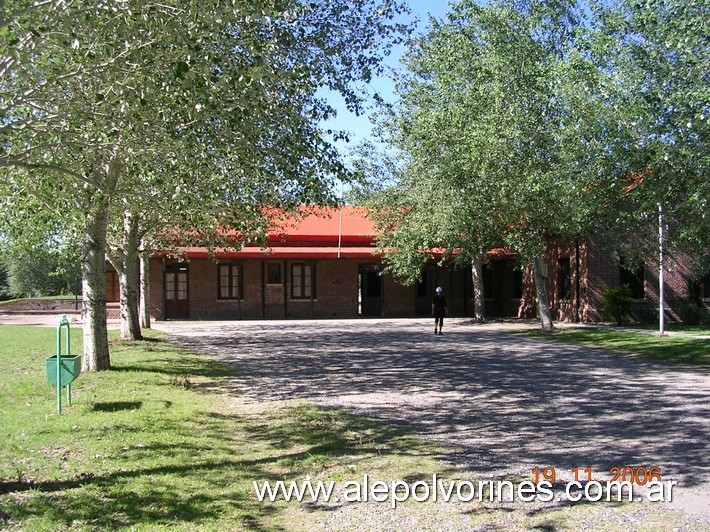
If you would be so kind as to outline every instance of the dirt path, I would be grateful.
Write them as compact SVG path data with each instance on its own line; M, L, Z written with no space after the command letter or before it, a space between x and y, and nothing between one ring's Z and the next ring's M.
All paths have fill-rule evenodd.
M76 312L32 313L34 314L14 312L0 312L0 324L7 325L19 325L49 327L58 327L62 314L66 314L71 327L82 327L83 323L81 314ZM117 319L108 319L107 324L109 329L116 329L120 328L120 321Z
M455 445L461 451L451 458L457 465L483 475L506 478L529 477L532 467L555 467L559 479L572 480L572 468L592 468L595 480L609 479L611 467L659 467L664 480L678 480L672 507L700 518L704 522L710 514L710 372L700 369L687 369L602 350L522 337L505 325L474 326L449 320L442 336L434 336L428 320L329 321L160 323L155 326L174 335L182 342L233 364L239 377L238 391L260 400L306 399L322 405L343 407L390 422L409 424L422 434Z

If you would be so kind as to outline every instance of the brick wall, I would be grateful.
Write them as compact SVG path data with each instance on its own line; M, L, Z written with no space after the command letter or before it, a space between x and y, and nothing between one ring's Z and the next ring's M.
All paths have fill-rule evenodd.
M358 317L358 261L350 259L307 261L297 259L282 261L252 259L232 262L242 265L244 289L241 301L235 299L219 300L218 295L218 263L207 259L192 259L187 263L188 275L189 319L254 319L281 319L285 317L298 319L319 318ZM291 265L304 263L314 264L316 274L316 289L314 299L292 299L291 294ZM151 262L151 314L153 318L163 319L163 262L154 258ZM267 267L269 263L281 265L281 284L267 284Z
M544 262L547 270L547 281L548 299L553 320L574 322L579 320L578 310L580 314L586 298L582 288L583 280L586 270L586 256L581 253L584 246L582 242L551 240L544 258ZM560 283L561 265L562 260L569 261L569 274L570 286L569 294L562 294Z
M484 279L488 274L492 280L488 283L484 283L486 314L492 317L535 317L534 305L530 306L521 305L521 297L515 298L515 280L517 264L515 260L505 259L494 259L486 266L488 273L484 273ZM523 283L523 299L529 297L531 301L535 302L535 294L534 285L532 291L527 290ZM527 278L524 269L522 272L524 283ZM471 301L470 312L473 313L473 301Z
M620 285L621 280L619 259L610 246L601 241L592 239L587 241L583 251L587 256L586 278L584 282L586 297L583 301L582 317L584 321L603 321L601 297L603 285L615 287ZM689 299L688 281L699 267L699 261L682 251L665 258L664 285L665 315L668 320L679 321L683 319L683 308ZM631 318L637 321L646 322L659 320L659 262L657 256L651 256L644 262L644 297L634 301L634 309Z
M316 262L316 288L317 304L314 303L313 318L331 318L358 317L357 299L358 293L358 261L350 259L334 259L332 260L323 260ZM291 300L288 305L292 311L290 317L310 317L310 302L305 302Z
M244 281L244 298L240 301L218 299L218 263L207 259L192 259L187 263L188 275L189 319L233 319L272 319L349 318L358 317L358 280L360 264L373 264L373 260L343 259L333 259L314 261L292 259L279 261L250 259L234 262L242 265ZM416 285L406 286L398 282L390 275L383 275L384 315L390 317L413 316L415 311ZM440 267L437 272L437 285L444 288L453 315L464 315L468 305L473 308L472 303L466 301L467 295L465 280L468 271L462 270L451 272ZM314 299L292 299L291 294L291 265L303 263L314 264L316 272L316 290ZM151 262L151 316L156 319L163 319L163 262L154 258ZM267 284L267 266L270 262L281 265L282 284Z
M473 314L473 300L470 296L472 293L470 275L471 277L470 268L458 268L450 269L439 267L437 270L437 285L443 288L447 301L449 316L454 317L461 317Z
M244 297L240 300L218 300L218 263L205 259L193 259L188 264L189 319L268 319L351 318L358 317L358 278L360 264L373 264L373 260L345 259L326 259L317 261L254 259L235 261L243 267ZM560 321L602 321L601 306L601 289L603 285L618 286L620 282L619 260L604 242L590 240L578 242L551 241L544 259L547 270L547 288L553 319ZM496 308L497 315L533 318L538 315L533 272L530 266L522 267L523 297L519 300L512 297L512 261L493 261L497 273ZM470 271L466 268L451 270L431 265L429 269L431 287L443 286L451 316L470 316L473 311L470 287ZM685 254L678 254L667 262L665 276L666 313L669 320L680 320L688 297L687 279L698 265ZM390 275L384 275L383 280L384 314L388 317L415 316L420 301L419 315L429 315L430 301L417 300L417 285L406 286L399 283ZM658 262L650 258L645 264L644 299L636 301L633 318L640 321L656 320L658 315ZM316 272L316 298L298 300L291 297L291 266L297 263L314 264ZM151 316L163 320L163 261L152 258L150 268L151 296ZM569 257L571 283L570 298L562 298L558 287L559 261ZM266 284L268 264L279 264L281 268L281 283ZM487 308L490 316L493 309Z
M612 254L612 250L601 241L592 239L585 242L587 254L586 286L586 299L582 311L583 321L602 321L603 317L601 313L601 295L603 286L619 286L620 280L620 274L618 258Z
M149 264L150 301L150 314L152 319L163 319L164 314L163 307L163 262L159 259L150 259Z
M384 275L383 280L384 308L385 316L390 317L396 317L413 316L415 312L415 306L416 286L412 285L406 286L397 282L391 275Z

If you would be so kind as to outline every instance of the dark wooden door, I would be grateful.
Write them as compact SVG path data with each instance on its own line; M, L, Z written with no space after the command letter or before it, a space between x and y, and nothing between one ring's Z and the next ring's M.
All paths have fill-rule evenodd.
M120 300L119 283L119 278L117 272L113 270L107 270L106 273L106 302L117 302Z
M379 264L361 264L359 270L359 291L360 315L365 316L383 316L383 280L379 272L381 268Z
M170 268L166 271L165 280L166 319L185 319L189 318L188 279L188 273L186 264L176 268Z

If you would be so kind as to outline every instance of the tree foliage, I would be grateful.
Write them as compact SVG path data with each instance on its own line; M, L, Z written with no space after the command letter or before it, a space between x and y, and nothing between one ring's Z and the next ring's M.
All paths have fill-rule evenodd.
M431 20L428 32L412 43L397 82L398 102L379 120L385 139L404 155L396 185L375 195L373 212L386 232L380 240L395 271L402 267L411 272L419 266L427 246L473 251L501 242L535 266L539 303L545 298L541 261L548 237L601 237L618 246L626 244L626 256L649 254L648 236L657 240L658 205L663 203L669 241L678 246L692 245L701 252L709 246L708 212L707 137L709 116L708 7L706 2L620 0L603 6L551 0L503 0L481 4L468 0L459 0L444 20ZM419 253L420 263L409 259Z
M0 297L13 298L35 297L73 294L80 276L79 265L74 246L55 237L58 227L53 224L44 226L38 225L30 227L17 224L12 231L0 235L0 270L2 274L0 281Z
M80 242L87 327L85 331L85 369L107 369L110 364L105 328L103 274L107 230L111 230L113 243L122 240L118 231L127 215L142 216L144 230L176 224L205 235L220 222L246 232L260 226L261 206L324 202L331 197L328 186L333 176L344 172L336 151L326 140L318 124L334 112L315 92L322 86L341 92L352 110L362 108L356 84L367 82L378 69L380 55L398 36L401 28L389 20L402 9L401 3L374 1L208 1L46 2L17 1L7 4L0 29L0 167L4 167L2 211L7 220L25 219L32 225L38 216L64 220L68 239Z
M703 0L681 1L677 0L640 2L636 0L623 0L597 12L600 23L594 42L600 66L614 75L607 94L609 105L599 108L598 118L617 122L625 134L610 139L607 145L614 159L609 171L638 176L632 193L627 194L623 211L619 212L618 222L631 228L644 227L646 234L654 235L657 222L658 204L663 205L668 249L683 248L702 253L710 246L710 182L708 178L710 115L710 6ZM645 232L637 231L630 250L646 252L656 246L639 237Z
M589 170L579 166L573 154L578 140L571 133L578 116L571 110L568 94L575 94L581 84L590 82L585 59L577 53L580 10L574 2L530 1L518 2L498 1L482 5L466 0L454 4L445 21L432 20L429 32L414 43L407 56L397 89L400 100L382 125L390 142L408 156L402 180L382 197L387 204L392 195L400 198L398 205L406 205L382 241L391 246L397 241L402 247L421 250L423 243L477 257L490 246L503 243L527 261L542 256L548 235L578 235L588 220L589 203L583 189ZM545 327L551 327L545 308L544 280L538 279L538 293ZM578 65L569 66L568 57L578 57ZM429 220L431 225L421 224L421 217ZM411 235L421 237L417 243Z
M74 287L77 272L66 261L66 255L58 251L49 249L44 246L35 246L24 250L6 251L0 257L0 267L4 270L6 277L6 294L18 298L48 296L70 294Z

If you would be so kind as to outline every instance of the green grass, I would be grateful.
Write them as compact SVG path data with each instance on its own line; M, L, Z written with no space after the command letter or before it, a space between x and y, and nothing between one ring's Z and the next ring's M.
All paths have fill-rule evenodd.
M667 332L675 332L696 335L710 335L710 327L699 325L687 325L680 323L668 323L664 325ZM627 328L643 330L658 331L659 326L657 324L637 324L625 325L622 327Z
M141 342L112 342L112 371L80 375L73 385L73 405L64 405L62 415L57 415L55 391L45 378L45 357L56 350L55 328L0 326L0 360L4 373L0 383L0 431L0 525L38 530L132 527L139 529L290 529L303 508L296 503L259 503L253 492L252 481L317 479L341 481L362 479L363 472L380 479L410 478L442 470L432 457L440 449L431 442L419 440L406 432L337 410L327 410L303 403L255 404L222 393L232 375L227 367L206 356L170 344L155 336ZM72 337L73 353L80 350L80 332L77 327Z
M45 378L45 357L55 351L56 329L0 325L0 394L0 528L31 530L89 530L123 528L134 530L307 530L332 528L327 520L337 512L306 502L259 503L251 482L288 480L362 481L364 473L379 481L405 480L410 483L431 478L475 480L480 473L469 469L451 469L435 459L450 451L433 442L419 438L406 430L333 409L325 409L298 401L258 402L227 391L236 376L232 369L208 357L166 342L154 331L145 342L112 342L112 371L79 375L73 386L73 405L64 405L62 416L56 414L55 392ZM676 515L603 503L535 509L528 504L447 504L405 502L397 518L413 529L435 529L452 518L454 528L531 529L577 528L583 522L607 528L610 514L619 512L618 523L629 523L629 514L642 529L669 529L685 522ZM372 503L349 505L335 521L350 530L395 524L385 502L374 516ZM73 352L80 352L80 329L73 328Z
M578 328L558 329L552 334L536 331L528 331L529 335L543 338L547 338L574 344L592 345L618 351L639 354L653 359L662 360L673 363L681 363L702 366L710 366L710 340L675 336L666 336L660 337L656 335L609 330L605 329Z

